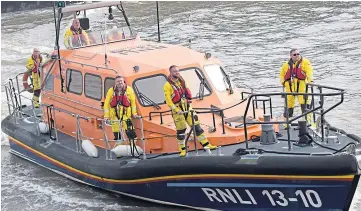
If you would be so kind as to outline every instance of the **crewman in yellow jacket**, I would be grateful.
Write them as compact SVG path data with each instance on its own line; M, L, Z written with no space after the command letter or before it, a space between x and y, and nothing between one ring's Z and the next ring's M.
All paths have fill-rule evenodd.
M33 50L33 54L32 55L27 61L26 67L29 73L31 72L32 78L32 83L34 92L33 99L34 106L35 108L39 108L39 99L41 91L41 84L40 69L39 69L42 62L42 58L40 54L40 52L38 48L34 48Z
M116 76L115 81L115 85L108 90L104 104L104 118L110 120L111 120L112 130L114 134L114 140L118 140L121 139L120 132L120 126L118 120L122 123L122 125L125 130L127 135L130 140L134 140L136 137L134 129L132 129L132 123L131 118L137 118L137 112L135 98L134 90L129 86L127 86L122 76Z
M177 139L179 144L180 156L182 157L186 155L185 137L185 133L187 128L187 124L192 128L192 116L190 112L184 113L182 112L190 111L192 110L191 99L192 101L192 96L190 91L187 87L186 83L179 73L178 67L174 65L169 67L170 74L167 81L164 86L164 91L165 101L172 111L173 118L176 128ZM194 117L195 131L197 138L197 140L201 143L203 147L208 147L211 149L215 149L217 146L211 145L204 134L204 130L200 126L200 121L198 117L194 111Z
M90 43L88 35L85 30L84 31L80 25L79 19L74 19L72 23L72 26L66 30L64 37L64 43L65 47L69 49L70 48L82 46L90 45ZM70 37L70 41L69 39Z
M281 68L280 75L280 81L284 88L287 93L293 92L300 93L306 93L306 83L313 82L313 68L310 62L307 58L301 56L298 49L292 49L290 52L290 59L283 64ZM304 113L307 107L310 103L310 98L306 99L304 95L298 95L298 101L300 105L302 113ZM295 95L288 95L287 99L288 105L288 109L289 117L292 117L294 109L295 103ZM310 124L311 120L311 113L307 116L307 120ZM286 110L284 116L286 118Z

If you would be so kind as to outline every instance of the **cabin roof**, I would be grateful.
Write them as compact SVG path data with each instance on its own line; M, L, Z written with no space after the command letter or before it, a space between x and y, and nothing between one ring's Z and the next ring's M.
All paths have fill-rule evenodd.
M182 46L147 41L133 40L107 44L107 57L111 62L110 67L118 71L122 75L126 77L153 71L158 70L168 70L170 65L186 66L198 64L205 59L204 54ZM105 45L97 46L82 48L74 50L71 54L79 56L83 55L88 57L97 53L97 59L87 62L96 63L99 65L104 65L104 61ZM139 73L135 73L132 68L136 65L140 67Z

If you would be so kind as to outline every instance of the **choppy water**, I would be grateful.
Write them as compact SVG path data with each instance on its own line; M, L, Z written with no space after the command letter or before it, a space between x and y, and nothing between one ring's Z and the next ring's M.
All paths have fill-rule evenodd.
M326 117L334 126L342 128L361 137L361 90L358 85L361 78L360 64L361 48L361 2L188 2L161 2L160 7L162 42L187 45L187 39L192 38L192 49L208 51L222 60L238 86L260 88L279 85L278 73L281 63L287 59L289 48L300 47L301 54L311 60L315 71L315 82L347 89L344 103ZM181 209L155 205L106 192L73 182L26 161L9 154L8 139L2 133L1 142L1 210L176 210ZM43 52L53 49L55 37L52 9L27 12L2 14L1 45L1 83L13 75L24 71L25 60L31 53L33 47L39 47ZM132 25L140 34L143 39L157 40L156 10L154 2L134 2L125 4L127 14ZM104 15L98 10L89 14L94 15L90 23L100 27ZM351 210L361 210L361 191L359 186ZM3 119L8 113L6 105L2 103L1 114ZM68 25L71 17L64 17L63 27ZM2 87L2 101L5 95ZM187 23L191 14L191 24Z

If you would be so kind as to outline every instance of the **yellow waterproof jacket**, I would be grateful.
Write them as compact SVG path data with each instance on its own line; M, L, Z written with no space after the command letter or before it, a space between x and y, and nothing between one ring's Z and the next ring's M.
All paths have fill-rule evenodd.
M306 77L306 82L310 82L313 81L313 68L310 62L307 58L303 57L302 56L301 68L303 72L305 72L307 79ZM284 84L284 78L289 67L288 61L287 61L282 65L280 73L280 82L283 86ZM295 67L295 63L297 63L296 61L293 65L293 69Z
M72 37L73 35L73 33L80 34L77 32L75 32L70 29L72 28L68 28L65 33L64 38L64 44L66 48L70 48L69 43L69 37ZM90 45L90 43L88 35L85 30L82 30L82 33L85 37L86 41L86 45Z
M30 56L27 61L26 67L29 72L33 70L35 65L34 61L32 57L33 56ZM39 56L36 60L37 64L38 62L40 67L41 60L42 60Z
M127 108L126 109L124 115L129 118L131 118L132 114L135 115L137 115L136 103L135 98L135 94L133 89L129 86L127 86L126 93L126 95L130 102L130 106ZM104 118L107 118L116 117L116 113L115 108L111 108L110 105L112 99L114 95L114 87L112 87L108 90L104 104ZM118 112L120 119L123 113L123 106L119 106L119 108Z
M164 86L164 95L166 103L170 108L172 110L175 112L177 112L181 110L179 106L179 104L183 101L180 101L177 105L173 103L172 98L173 94L174 96L174 91L172 85L167 81ZM181 87L181 83L178 79L175 83L176 83L176 86ZM189 110L193 109L192 108L191 103L189 106ZM187 87L187 82L186 85Z

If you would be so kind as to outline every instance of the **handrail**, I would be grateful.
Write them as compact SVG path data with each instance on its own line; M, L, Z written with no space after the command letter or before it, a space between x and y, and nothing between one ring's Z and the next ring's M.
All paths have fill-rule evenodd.
M112 159L112 155L110 151L110 147L109 142L111 142L108 138L105 130L105 126L111 126L111 123L117 122L120 127L120 132L119 132L121 136L119 140L126 140L124 133L124 130L122 126L122 122L127 120L110 120L105 118L101 118L95 117L96 121L101 121L102 129L104 137L106 155L105 155L107 160L110 159ZM142 142L143 148L143 159L146 159L146 146L144 134L143 122L143 118L142 116L138 116L134 118L140 120L140 124L141 138L139 139L133 139L135 140L139 140ZM130 144L130 139L129 142ZM109 124L108 122L109 120Z
M43 104L41 105L50 106L48 107L53 107L53 109L58 111L61 112L66 113L72 116L73 117L80 116L78 117L85 120L88 121L92 118L90 117L82 116L78 114L70 112L66 110L59 108L54 107L52 104L41 103Z
M60 13L64 13L77 12L77 11L93 9L99 8L112 6L116 6L122 4L118 1L111 1L107 2L98 2L90 4L89 3L79 4L78 4L67 6L63 8L58 8L58 10Z
M248 100L243 119L244 123L244 130L246 143L246 147L248 150L248 142L247 125L254 124L285 124L289 125L291 122L307 115L310 113L320 109L321 111L321 119L322 141L324 141L323 121L325 113L328 112L339 105L343 102L345 90L343 89L316 84L312 83L309 83L305 85L308 89L308 86L315 87L319 87L321 92L321 93L293 93L295 92L287 93L283 92L279 93L270 93L256 94L252 94L248 96ZM286 115L286 121L281 121L259 122L247 122L246 115L248 112L250 104L252 98L259 96L278 96L285 96L286 112L288 109L287 96L290 95L298 96L299 95L303 95L304 97L309 95L314 96L320 96L320 106L312 109L293 118L289 119L288 115ZM325 111L323 110L324 100L324 96L336 96L341 95L341 100L337 103ZM337 91L340 91L336 93L322 93L322 87L325 88ZM291 151L290 134L289 127L287 127L288 143L288 150Z
M215 116L214 115L219 112L222 119L222 128L223 134L225 134L224 119L224 111L239 105L246 101L248 99L246 98L235 104L222 109L214 108L193 108L194 112L195 110L197 114L203 114L212 113L213 121L213 127L216 128L215 120ZM159 114L161 123L159 124L163 124L163 114L173 111L171 110L168 110L164 111L153 111L148 113L150 122L152 119L152 114ZM209 110L207 111L196 111L198 110ZM187 113L187 111L182 112L185 113Z
M118 73L115 69L101 66L90 65L88 64L77 62L71 60L67 60L63 58L59 59L62 60L67 64L68 63L80 64L78 65L92 67L96 68L96 70L101 69L110 70L114 72L114 73Z
M221 113L223 133L225 133L224 115L224 111L237 106L248 100L244 113L243 118L244 135L246 143L246 147L248 150L248 136L247 125L278 124L285 124L289 125L290 123L311 113L315 114L319 110L320 110L319 114L321 115L322 141L324 141L324 115L342 103L344 99L345 90L338 88L310 83L312 84L306 83L306 91L310 86L311 90L311 93L288 93L282 92L260 93L250 93L250 95L234 104L222 109L213 107L209 108L195 108L181 113L191 113L193 125L190 132L189 132L185 141L187 145L191 134L193 134L196 154L198 151L197 144L196 142L197 138L194 125L194 113L196 112L200 114L212 113L214 126L215 128L215 119L214 117L215 113ZM285 121L255 122L248 122L246 117L249 110L250 104L252 102L258 97L268 97L270 100L272 96L282 96L286 102L289 95L299 96L299 95L312 97L312 105L311 109L306 110L306 112L291 118L287 116ZM42 106L46 106L50 111L50 115L54 114L55 119L55 110L57 111L66 113L76 118L76 133L77 147L76 145L77 152L81 153L81 140L82 135L80 125L80 119L88 121L92 119L100 120L102 124L102 129L104 133L104 138L106 149L106 157L111 156L109 142L105 130L106 120L96 117L89 117L76 114L61 108L57 108L50 104L43 103ZM19 86L17 86L17 93L14 84L13 79L9 79L9 81L4 84L7 97L7 101L9 108L9 112L11 115L15 115L15 122L17 125L17 115L20 115L22 105L14 102L13 98L19 96L19 98L23 97L30 100L33 104L32 100L20 94ZM339 96L341 97L340 101L331 106L330 108L324 110L324 98L329 96ZM143 159L146 159L146 146L143 125L143 117L139 117L141 124L141 139L143 146ZM161 119L161 124L163 124L163 120L162 116L167 113L171 112L171 110L165 111L155 111L149 112L149 120L152 120L153 114L159 114ZM291 150L290 134L289 127L287 127L288 145L289 150ZM314 102L314 97L319 95L320 99L319 105L315 107ZM323 89L337 91L332 93L326 92L322 92ZM320 89L320 93L314 93L313 89L316 88ZM56 122L55 124L55 128L56 141L58 137L57 135ZM15 79L18 80L18 76L25 73L20 73L16 75ZM35 118L37 118L34 111L33 108L33 114ZM13 112L11 113L10 105L13 109ZM287 103L285 103L286 110L287 112ZM272 111L272 104L271 106L270 105ZM51 128L49 124L49 129Z

